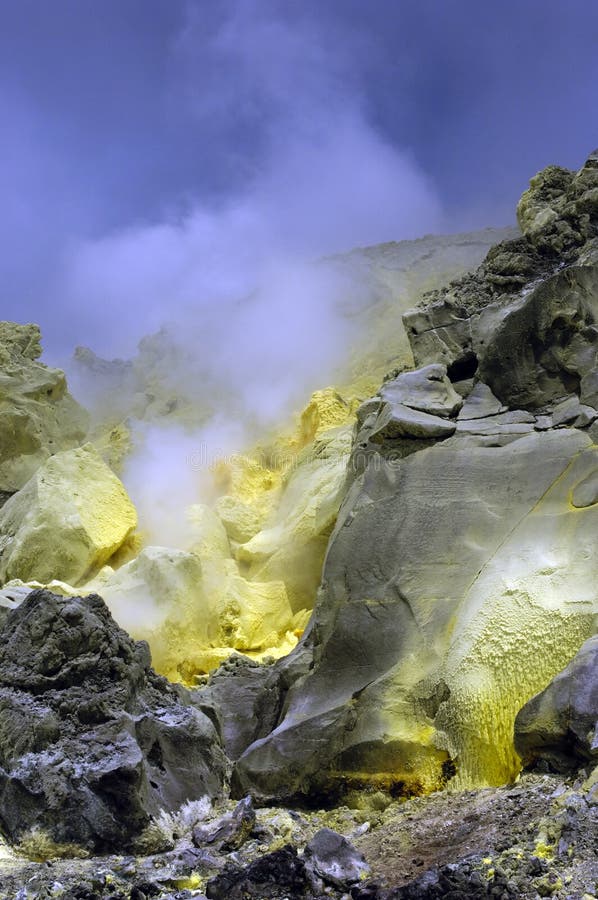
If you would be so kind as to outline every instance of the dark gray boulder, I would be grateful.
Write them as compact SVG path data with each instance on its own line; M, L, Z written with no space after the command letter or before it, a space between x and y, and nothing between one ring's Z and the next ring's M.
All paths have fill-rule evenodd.
M253 897L257 900L283 900L283 898L313 898L310 880L304 862L298 857L296 849L289 844L280 849L266 855L244 867L229 863L220 874L209 880L206 887L206 896L211 900L248 900Z
M235 760L256 740L269 734L276 723L280 711L282 687L280 670L274 666L262 665L240 654L231 656L212 673L206 686L195 694L197 703L212 719L217 720L225 752L230 759Z
M307 867L314 875L333 887L346 888L362 880L370 874L370 868L362 854L358 852L344 836L328 828L323 828L316 833L306 846L304 853L304 859Z
M515 723L515 745L525 765L531 766L539 764L557 771L564 771L598 763L598 635L586 641L569 665L550 682L546 689L529 700L518 714Z
M46 830L55 842L73 842L98 851L122 849L161 809L174 810L187 800L222 794L228 764L212 722L192 705L189 693L153 672L149 650L145 642L135 642L115 623L101 597L67 598L40 590L31 592L19 608L8 613L0 632L0 828L14 842L33 826Z
M68 392L65 374L38 361L42 353L40 329L35 325L0 321L0 506L12 494L23 487L40 466L55 453L78 446L83 442L89 426L89 416Z

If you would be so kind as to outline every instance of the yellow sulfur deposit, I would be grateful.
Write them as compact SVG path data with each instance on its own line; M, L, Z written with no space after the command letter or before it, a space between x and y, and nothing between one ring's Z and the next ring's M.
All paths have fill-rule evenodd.
M15 578L28 581L32 579L46 583L56 579L75 584L81 583L101 567L123 544L134 530L137 521L135 510L122 484L104 462L91 444L79 448L58 453L41 466L27 484L7 502L0 513L0 580L5 581Z
M494 558L489 561L470 588L453 625L453 640L448 653L444 673L451 695L436 720L448 736L447 746L457 763L460 785L499 784L513 779L519 771L520 763L513 746L513 729L516 712L535 694L544 688L573 657L583 642L595 632L598 619L598 605L593 568L589 564L598 534L598 504L579 509L570 504L572 491L598 468L598 453L593 448L580 452L534 508L513 530Z

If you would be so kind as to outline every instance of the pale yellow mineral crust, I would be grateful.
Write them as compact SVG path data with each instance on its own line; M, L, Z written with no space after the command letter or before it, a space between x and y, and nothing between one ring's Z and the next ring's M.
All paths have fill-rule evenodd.
M58 453L41 466L23 488L6 503L0 512L0 578L2 582L17 578L25 581L34 580L45 583L56 579L76 585L84 582L115 553L136 527L137 519L135 510L121 482L107 466L92 445L88 444L83 447Z

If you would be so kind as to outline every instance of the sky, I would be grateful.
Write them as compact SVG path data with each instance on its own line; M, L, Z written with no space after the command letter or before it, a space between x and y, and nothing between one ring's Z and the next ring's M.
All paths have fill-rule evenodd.
M0 112L2 133L0 179L0 313L2 318L40 322L50 356L64 354L81 342L106 355L130 355L138 339L168 318L184 322L189 315L230 316L233 303L297 262L367 244L514 222L514 206L531 175L550 162L577 169L598 143L596 88L598 81L598 4L593 0L369 0L59 0L0 0Z

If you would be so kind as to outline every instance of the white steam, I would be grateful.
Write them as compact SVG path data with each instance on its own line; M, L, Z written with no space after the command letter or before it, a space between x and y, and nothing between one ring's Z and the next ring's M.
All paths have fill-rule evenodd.
M346 54L340 55L331 36L325 39L299 20L293 24L261 15L256 4L238 2L207 41L200 24L191 17L175 51L187 68L187 100L202 120L220 116L222 129L233 129L235 117L263 118L260 153L247 173L240 155L241 184L222 202L194 199L183 216L165 216L163 221L133 226L98 240L72 243L65 258L62 290L75 316L85 304L82 340L102 356L131 356L140 338L167 323L179 346L181 365L174 361L163 374L162 385L194 397L210 411L206 427L192 433L143 427L141 445L124 478L139 508L142 527L150 528L153 540L180 546L181 507L198 500L196 474L184 462L197 447L207 447L207 454L239 452L260 428L291 412L314 389L328 384L354 335L346 307L359 303L359 291L328 266L313 264L315 258L356 246L417 236L441 228L441 212L434 191L408 153L389 144L367 120ZM213 79L202 86L193 81L195 47L212 61Z

